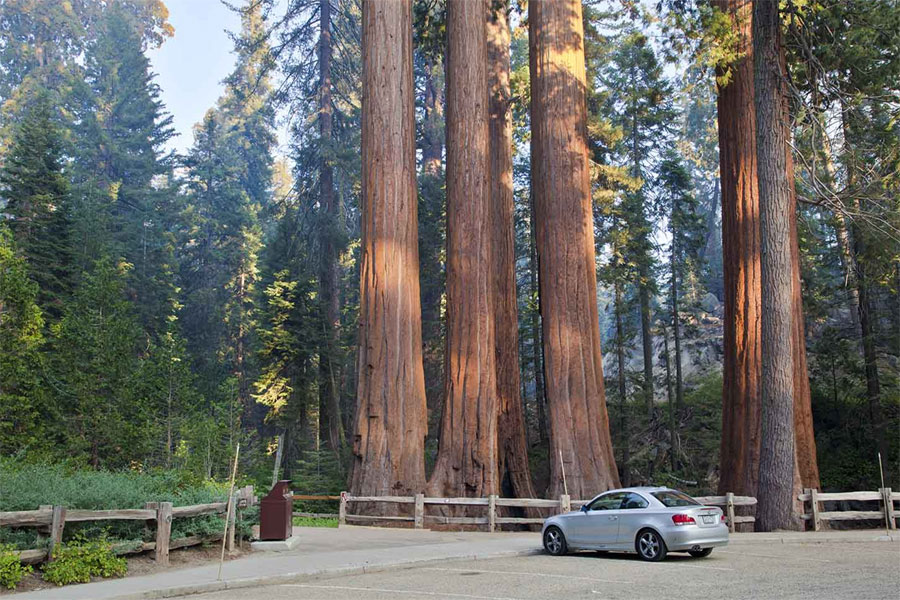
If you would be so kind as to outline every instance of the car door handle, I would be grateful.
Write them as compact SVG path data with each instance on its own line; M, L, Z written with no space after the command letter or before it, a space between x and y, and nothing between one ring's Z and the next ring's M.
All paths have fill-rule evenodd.
M611 520L616 520L619 518L616 516L608 516L608 519Z

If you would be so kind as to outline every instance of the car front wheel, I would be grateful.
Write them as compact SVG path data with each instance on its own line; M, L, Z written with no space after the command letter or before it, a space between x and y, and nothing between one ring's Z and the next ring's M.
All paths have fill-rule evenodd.
M706 548L699 550L693 550L689 551L690 555L695 558L701 558L706 557L710 555L713 549L711 548Z
M558 556L565 554L567 549L565 538L561 530L555 526L551 526L544 532L543 541L545 550L551 555Z
M664 559L667 553L667 549L665 543L659 534L653 530L645 529L638 534L635 545L635 548L639 556L646 561L656 562Z

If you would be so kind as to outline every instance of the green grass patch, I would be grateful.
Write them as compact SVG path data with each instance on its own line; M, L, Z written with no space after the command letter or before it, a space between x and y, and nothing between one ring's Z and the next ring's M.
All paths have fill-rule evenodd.
M338 528L338 519L334 518L326 518L306 517L294 516L292 519L293 526L306 527L313 527Z

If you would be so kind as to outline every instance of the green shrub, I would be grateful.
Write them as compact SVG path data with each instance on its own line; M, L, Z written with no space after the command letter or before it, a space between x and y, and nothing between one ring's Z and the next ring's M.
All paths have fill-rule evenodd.
M127 562L125 558L115 556L112 550L112 545L103 537L91 540L78 536L77 538L55 549L53 555L54 560L43 567L43 576L45 580L60 586L73 583L88 583L92 576L107 577L123 577L127 570Z
M0 511L33 510L44 504L61 505L71 509L99 510L143 508L145 503L167 501L177 506L222 502L227 498L228 484L202 480L187 472L174 470L145 472L135 471L110 472L75 469L65 465L35 464L0 458ZM118 541L153 540L153 533L142 521L117 521L73 523L66 525L64 542L81 535L87 539L105 535L111 540ZM172 524L172 539L222 532L224 524L223 515L206 515L198 517L175 519ZM0 527L0 543L8 543L21 550L37 547L36 530L23 528L19 532Z
M10 589L14 589L24 576L32 572L32 566L22 564L12 546L6 545L0 545L0 586Z

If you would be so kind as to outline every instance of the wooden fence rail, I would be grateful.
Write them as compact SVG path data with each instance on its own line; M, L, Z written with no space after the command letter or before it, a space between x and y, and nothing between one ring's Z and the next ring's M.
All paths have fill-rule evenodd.
M497 507L510 507L528 509L550 509L560 513L570 511L573 506L578 506L590 500L573 500L567 495L561 495L559 499L501 498L495 495L484 498L450 498L426 497L423 493L412 496L350 496L345 492L341 493L338 517L340 525L344 525L349 521L375 521L412 522L417 530L423 528L425 523L451 524L487 526L487 531L492 532L497 530L498 526L510 524L521 525L542 524L545 519L536 517L513 517L499 516ZM704 504L723 507L730 530L735 532L735 525L739 523L754 523L754 516L735 516L735 507L756 505L756 498L743 496L739 496L729 493L724 496L697 497L697 500ZM349 503L369 503L414 504L412 516L392 516L369 514L352 514L347 511ZM459 516L427 515L425 508L429 506L482 506L486 508L485 516Z
M27 563L38 563L52 558L54 548L62 542L65 523L116 520L136 520L156 523L156 541L137 544L126 542L113 545L113 551L118 554L127 554L152 550L156 561L161 564L168 564L169 550L223 539L221 533L210 536L192 536L171 540L171 526L173 518L183 518L226 513L230 502L241 508L256 505L256 500L252 485L235 491L229 502L224 502L174 507L171 502L148 502L143 509L95 510L68 509L62 506L41 506L38 510L26 511L0 512L0 526L11 527L49 527L49 540L48 549L23 550L18 553L20 561ZM228 541L229 551L233 551L235 522L232 518L229 524Z
M806 489L802 494L798 495L798 499L803 505L804 512L809 506L809 512L801 515L802 519L810 522L812 530L816 531L820 530L824 521L859 520L881 520L888 529L897 529L897 514L893 503L900 501L900 493L893 492L890 488L882 488L877 491L863 491L839 493L825 493L819 492L815 489ZM822 510L825 502L836 502L838 501L875 502L880 503L880 510L876 511L872 510L868 511L850 510L843 511L839 510L826 511Z

